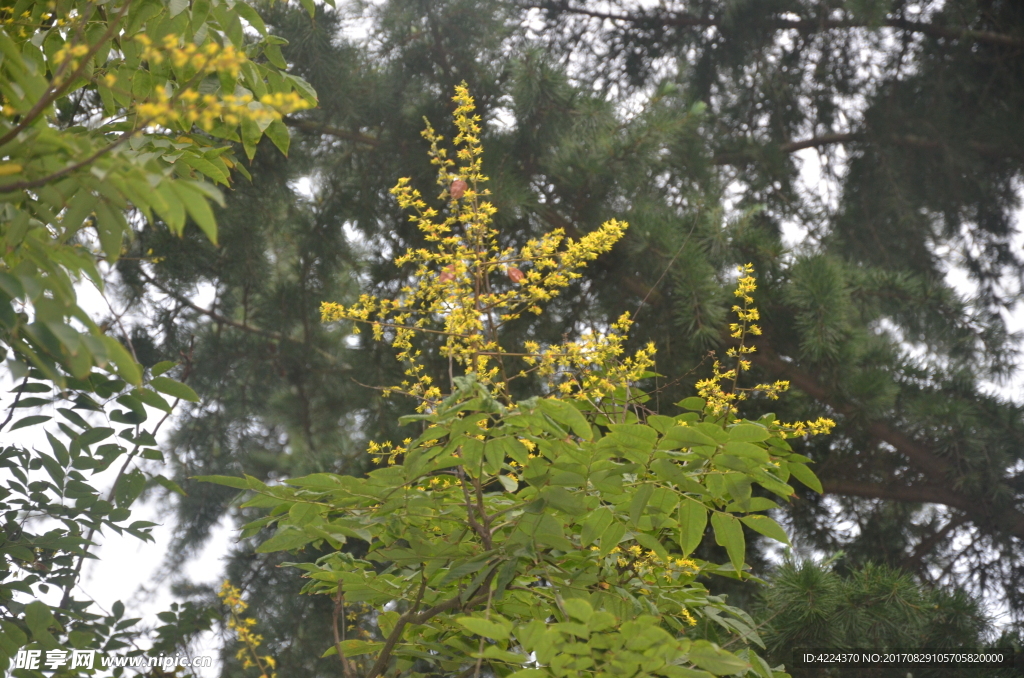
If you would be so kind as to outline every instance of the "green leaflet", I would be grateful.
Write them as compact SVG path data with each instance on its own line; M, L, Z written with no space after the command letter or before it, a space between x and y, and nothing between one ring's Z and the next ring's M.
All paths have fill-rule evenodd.
M693 552L702 540L707 525L708 515L708 510L705 505L689 497L684 497L680 503L678 510L679 534L679 544L684 556Z
M741 525L738 519L733 516L724 513L714 512L711 517L711 521L717 543L726 548L731 562L737 572L742 571L745 559L745 542Z
M752 515L739 518L743 523L752 529L768 537L787 545L791 544L785 532L777 522L768 516Z
M503 640L510 638L511 628L511 623L507 622L501 623L491 620L478 617L461 617L454 620L459 624L468 630L472 633L494 639Z

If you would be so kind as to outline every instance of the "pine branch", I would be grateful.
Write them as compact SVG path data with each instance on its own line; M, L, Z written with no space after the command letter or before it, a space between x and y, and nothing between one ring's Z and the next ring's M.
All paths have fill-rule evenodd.
M204 308L196 304L186 297L177 293L163 285L149 275L139 267L138 272L141 278L160 291L182 304L220 324L227 325L243 331L261 336L277 341L285 341L309 347L307 342L290 337L277 332L266 330L232 320L211 309ZM333 363L337 362L336 357L318 347L312 347L313 350Z
M825 494L835 494L908 503L928 503L942 505L967 511L975 501L971 498L964 495L952 492L947 488L936 485L887 485L879 483L844 479L838 480L829 480L823 479L822 484Z
M292 128L309 133L325 135L366 145L375 148L381 144L380 140L373 137L308 120L285 116L282 121ZM778 143L776 147L779 152L789 154L810 148L867 141L869 136L860 132L828 134ZM718 153L712 158L715 165L739 165L756 161L769 144L762 144L739 150ZM896 146L926 150L941 150L949 145L942 141L911 135L891 135L881 139ZM1024 158L1024 151L1018 148L972 141L968 141L965 145L974 152L987 157L1000 158Z
M885 422L870 421L863 427L872 438L889 444L907 459L914 468L928 478L930 485L895 487L853 480L828 480L827 486L835 493L890 500L944 504L965 511L976 525L995 527L1024 540L1024 513L1005 503L996 505L979 497L965 495L955 489L958 480L953 466L927 446ZM857 416L858 412L853 405L843 402L821 384L816 377L806 372L793 362L786 361L768 346L760 345L751 357L754 362L776 376L784 378L819 402L829 405L834 411L845 416Z
M302 119L291 116L284 116L282 120L287 126L309 133L326 135L359 143L373 147L377 147L380 143L378 139L362 134L345 130L335 127L309 120Z
M888 18L876 24L871 24L853 19L830 19L824 18L792 19L775 16L763 19L763 25L775 30L797 30L803 33L812 33L836 30L862 28L875 29L885 27L916 33L939 39L971 41L1018 48L1024 47L1024 37L991 31L952 27L900 18ZM611 21L644 25L652 27L656 25L683 28L722 28L723 22L719 16L697 16L689 13L658 10L641 10L635 13L619 14L594 10L572 5L569 0L549 0L545 2L524 2L519 5L524 9L539 9L554 13L570 14Z
M883 137L871 137L861 132L852 132L821 135L805 139L778 143L776 148L780 153L788 154L811 148L818 148L831 145L873 141L891 144L899 147L923 150L941 150L950 146L943 141L921 137L916 135L891 135ZM755 161L769 146L765 144L740 150L720 153L714 156L713 161L715 165L738 165ZM1024 150L1010 146L1004 146L973 141L967 141L964 145L972 151L984 156L994 158L1024 158Z

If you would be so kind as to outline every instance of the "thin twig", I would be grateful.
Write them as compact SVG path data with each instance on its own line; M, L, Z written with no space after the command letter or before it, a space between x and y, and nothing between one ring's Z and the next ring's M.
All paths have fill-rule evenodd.
M222 315L211 309L204 308L196 304L187 298L167 288L150 276L141 267L137 270L142 278L162 292L182 304L219 323L278 341L287 341L310 348L333 363L337 363L337 358L320 348L274 331L265 330L235 321Z
M22 190L28 190L44 186L66 175L84 167L92 163L100 157L108 153L130 139L133 130L122 133L114 142L103 147L84 159L44 177L34 180L18 182L13 184L0 185L0 192L6 193Z
M16 408L24 392L23 388L28 382L29 378L27 375L22 382L22 390L18 391L12 404L8 409L9 409L8 415L0 426L0 430L3 430L13 417Z
M657 280L648 290L646 294L639 304L630 320L635 321L638 314L654 291L658 287L682 252L696 228L700 217L700 210L699 207L695 215L693 223L690 230L676 252L670 260Z
M345 639L344 600L342 584L339 582L337 591L334 601L334 608L332 620L336 651L342 665L344 674L346 678L354 678L354 673L351 666L343 652L342 643ZM342 617L342 627L340 633L338 623L339 613Z

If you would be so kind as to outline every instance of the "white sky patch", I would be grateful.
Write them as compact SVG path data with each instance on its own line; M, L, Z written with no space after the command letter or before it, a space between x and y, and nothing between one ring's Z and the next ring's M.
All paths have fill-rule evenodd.
M289 187L298 195L306 199L311 200L315 199L316 193L313 178L309 176L305 176L288 182Z

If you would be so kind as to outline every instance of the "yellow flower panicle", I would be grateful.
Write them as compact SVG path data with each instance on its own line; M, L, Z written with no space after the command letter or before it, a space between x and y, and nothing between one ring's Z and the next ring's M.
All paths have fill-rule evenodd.
M465 84L456 87L454 157L450 157L441 137L428 122L422 136L430 143L429 158L438 169L437 180L446 208L444 213L429 204L405 177L391 190L401 208L406 210L430 247L409 249L394 260L398 266L412 269L415 282L402 289L394 300L364 295L350 307L327 301L320 307L323 322L354 321L356 333L368 326L376 339L390 342L406 369L403 382L383 389L385 395L398 392L418 398L420 411L427 411L443 397L442 389L425 370L421 342L426 335L441 338L440 354L462 373L473 375L507 397L506 381L536 370L547 379L551 389L596 401L639 379L653 366L653 344L623 360L625 335L630 323L628 316L619 319L608 332L592 332L573 342L544 347L532 342L513 354L498 344L500 329L524 315L541 313L542 306L581 276L580 269L613 247L623 235L628 224L613 219L578 240L569 239L559 228L520 247L503 246L492 223L496 209L488 199L487 178L483 172L480 118ZM512 357L521 358L526 365L517 371L509 371Z
M249 605L242 599L240 590L231 585L226 579L217 595L228 608L229 614L227 625L235 634L238 641L242 646L236 654L236 658L241 662L243 669L258 668L260 672L260 678L277 678L277 674L273 671L276 667L276 661L271 655L259 655L258 649L264 639L261 635L254 633L253 628L257 623L255 619L241 617Z
M789 382L782 380L771 383L764 383L748 388L742 388L737 385L740 373L750 370L751 363L747 356L756 352L756 347L746 345L747 335L759 336L763 330L755 323L760 317L754 302L753 294L757 289L753 265L749 263L738 267L740 276L734 295L742 301L742 305L735 305L731 308L737 316L737 322L730 324L730 336L738 341L738 346L727 348L726 355L735 360L735 366L726 370L718 360L714 362L712 376L696 383L698 395L705 400L709 409L714 416L735 416L738 412L736 403L758 392L774 401L789 388ZM830 418L818 418L817 420L788 423L778 422L778 427L783 438L808 435L827 435L836 424ZM728 388L723 383L731 384Z

